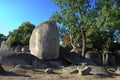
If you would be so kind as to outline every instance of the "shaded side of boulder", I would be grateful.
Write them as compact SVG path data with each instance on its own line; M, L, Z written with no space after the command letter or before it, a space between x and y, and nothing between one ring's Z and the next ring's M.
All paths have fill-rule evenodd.
M5 64L13 66L20 65L30 65L34 64L32 63L34 59L36 59L38 58L33 55L29 54L25 53L27 54L17 53L0 53L0 64Z
M77 66L77 69L80 75L89 75L92 69L91 68L91 67L86 66L82 65L81 66Z
M77 64L75 65L80 64L84 61L84 58L78 54L76 53L66 53L62 55L65 60L72 64Z
M0 74L4 72L5 72L5 71L1 65L0 63Z
M33 67L36 68L42 69L51 68L57 68L58 69L59 67L59 70L62 66L61 62L56 60L53 61L51 60L48 61L39 59L35 59L34 61L33 59Z
M90 60L96 64L99 65L103 64L102 63L102 57L100 53L98 52L100 51L88 51L86 54L85 58Z
M108 66L116 66L116 60L115 55L113 55L109 54L108 59Z
M115 57L116 63L118 65L120 65L120 50L115 50L113 53Z
M57 26L55 22L56 21L48 21L44 22L34 29L30 38L30 46L29 44L31 54L32 54L39 58L40 59L48 60L53 59L57 59L59 56L59 34Z

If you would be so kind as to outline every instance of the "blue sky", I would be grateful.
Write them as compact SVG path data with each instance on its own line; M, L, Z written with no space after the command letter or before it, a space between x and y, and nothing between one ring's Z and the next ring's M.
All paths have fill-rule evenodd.
M8 35L9 31L13 31L13 30L18 28L22 23L28 21L37 26L39 24L44 21L50 20L49 19L50 17L53 13L54 12L59 9L56 7L58 6L54 5L55 4L51 1L53 0L0 0L0 33L5 34L3 35Z

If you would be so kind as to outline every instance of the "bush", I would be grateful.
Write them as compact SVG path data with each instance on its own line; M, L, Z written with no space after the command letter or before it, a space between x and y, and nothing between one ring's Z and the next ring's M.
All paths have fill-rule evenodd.
M9 46L13 46L12 47L19 45L23 46L28 45L29 45L29 40L33 30L35 27L34 25L29 22L27 22L23 23L21 26L20 25L18 29L12 30L14 31L9 33L9 37L7 41L8 41Z

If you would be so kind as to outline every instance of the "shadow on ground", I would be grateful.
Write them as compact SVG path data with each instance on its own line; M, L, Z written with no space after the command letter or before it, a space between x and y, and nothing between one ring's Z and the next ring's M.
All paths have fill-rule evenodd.
M0 76L14 76L27 77L31 77L31 76L23 74L17 74L19 73L5 71L6 72L0 73Z
M120 76L120 74L112 73L108 74L110 75L102 74L96 74L95 76L98 78L105 78L103 79L108 78L114 78L118 76Z

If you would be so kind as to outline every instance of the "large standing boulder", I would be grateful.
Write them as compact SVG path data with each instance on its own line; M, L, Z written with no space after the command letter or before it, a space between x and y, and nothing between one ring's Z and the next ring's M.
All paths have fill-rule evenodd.
M31 54L32 54L39 58L40 59L48 60L51 59L55 59L59 57L59 34L57 26L55 22L56 21L48 21L44 22L34 29L30 38L30 46L29 44Z

